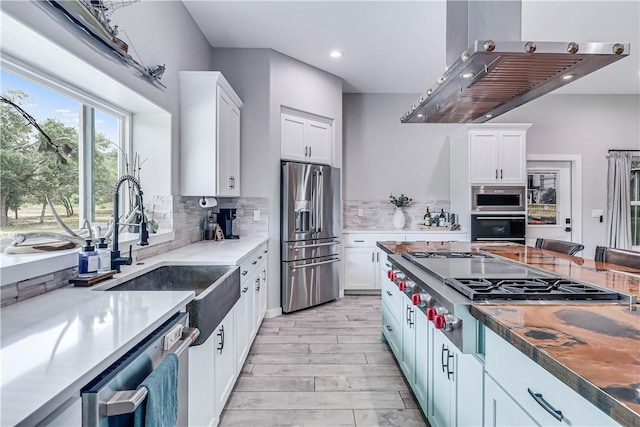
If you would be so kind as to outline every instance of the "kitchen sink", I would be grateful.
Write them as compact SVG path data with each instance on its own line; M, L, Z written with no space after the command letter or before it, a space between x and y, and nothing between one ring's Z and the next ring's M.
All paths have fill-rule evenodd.
M204 343L240 297L240 275L238 266L205 266L183 265L172 265L168 266L162 266L110 288L106 291L195 291L195 299L188 303L186 308L190 318L189 323L191 327L197 327L200 331L200 335L193 345L198 345Z

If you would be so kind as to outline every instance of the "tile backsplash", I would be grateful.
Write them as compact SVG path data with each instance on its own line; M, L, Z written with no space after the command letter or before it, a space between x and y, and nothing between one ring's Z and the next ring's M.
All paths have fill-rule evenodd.
M383 200L343 200L343 229L356 230L388 230L393 229L392 218L396 208L388 199ZM442 208L446 211L450 211L450 200L436 200L416 201L414 200L411 205L403 209L406 219L405 230L419 230L418 224L422 222L426 211L427 205L431 213L440 212ZM362 209L362 216L358 216L358 209Z
M218 205L212 212L218 213L220 208L236 208L236 219L233 224L233 232L240 236L257 233L268 233L268 221L269 199L260 197L251 197L225 198L217 197ZM260 211L260 220L254 220L254 211ZM202 208L203 214L206 214L206 210Z

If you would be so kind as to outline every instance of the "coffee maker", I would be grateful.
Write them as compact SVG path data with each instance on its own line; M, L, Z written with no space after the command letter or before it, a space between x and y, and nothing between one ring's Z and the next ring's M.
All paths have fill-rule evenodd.
M224 239L239 239L239 236L233 234L232 226L233 222L236 218L236 208L221 208L219 213L217 217L218 222L224 235Z

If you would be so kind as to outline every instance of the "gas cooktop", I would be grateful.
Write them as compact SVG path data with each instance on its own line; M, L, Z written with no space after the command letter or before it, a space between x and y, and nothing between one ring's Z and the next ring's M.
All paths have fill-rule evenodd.
M613 300L619 300L619 294L610 290L570 279L553 277L553 278L508 279L474 278L446 278L444 283L459 291L473 301L498 299L503 300Z
M406 258L412 257L417 258L445 259L456 258L454 259L467 258L493 258L492 256L485 254L473 252L458 252L440 251L438 252L417 252L407 253Z

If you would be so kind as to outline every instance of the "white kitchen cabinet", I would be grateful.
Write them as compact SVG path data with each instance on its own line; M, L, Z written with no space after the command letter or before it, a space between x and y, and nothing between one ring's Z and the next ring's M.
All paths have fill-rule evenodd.
M487 375L485 379L484 392L484 427L511 426L532 426L536 425L533 419L489 376Z
M429 414L429 421L434 426L475 426L482 425L483 419L483 366L472 354L462 354L440 330L432 329L431 376L431 387L429 388L431 403Z
M347 233L343 234L344 248L344 290L371 290L380 289L382 281L379 270L383 268L385 274L386 253L376 246L377 241L469 241L468 233L443 233L388 233L384 234L368 233Z
M471 130L469 134L469 158L470 184L519 184L526 185L526 131L522 130Z
M267 305L267 289L268 291L267 281L268 273L266 255L268 250L264 249L262 255L263 259L259 264L257 270L257 277L254 281L254 288L255 292L254 299L254 320L255 324L254 329L254 338L265 316Z
M250 349L252 339L254 335L254 305L255 295L253 283L258 276L257 272L253 272L249 277L245 278L241 281L241 289L240 298L235 306L235 330L236 340L235 344L236 348L236 374L239 375Z
M300 113L299 115L281 112L281 159L288 160L326 164L331 165L334 139L333 136L333 128L330 120L319 118L314 118L311 114Z
M518 405L539 425L550 426L615 426L619 424L553 375L492 331L487 328L485 336L485 364L487 375L491 377L505 392ZM559 411L562 415L560 420L554 415L554 411Z
M425 415L428 416L428 403L429 399L428 388L430 376L429 375L429 367L431 363L430 350L430 341L431 329L425 313L418 308L414 306L415 314L415 373L414 382L412 388L416 398Z
M392 314L390 309L387 305L383 303L382 308L382 336L385 338L397 360L399 360L402 349L401 350L402 340L402 330L400 324Z
M219 196L236 197L240 195L240 111L243 103L221 73L213 71L180 71L179 76L180 123L180 194L186 196Z
M218 338L214 332L205 342L197 346L190 346L189 351L189 426L209 426L217 424L217 415L220 409L216 406L215 387L215 377L214 366L216 349Z
M400 325L402 330L401 353L398 359L402 370L408 383L412 386L415 382L415 364L416 360L415 347L415 324L417 308L413 306L412 302L404 292L400 292L402 299L402 308L403 318Z
M235 305L234 308L229 312L218 326L212 335L215 341L214 366L214 399L217 415L219 415L227 400L235 383L237 376L235 350Z

